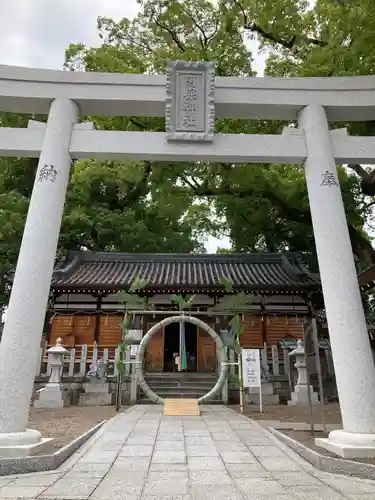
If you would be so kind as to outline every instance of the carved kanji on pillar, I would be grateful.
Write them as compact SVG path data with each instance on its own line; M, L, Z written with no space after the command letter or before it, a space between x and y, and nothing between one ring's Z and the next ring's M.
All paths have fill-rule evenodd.
M45 164L41 169L38 175L38 182L41 183L45 181L53 182L54 183L56 179L57 175L57 172L53 165L49 165Z
M321 176L322 177L321 186L327 186L331 187L334 186L338 186L338 181L335 174L333 172L329 172L328 170L322 173Z

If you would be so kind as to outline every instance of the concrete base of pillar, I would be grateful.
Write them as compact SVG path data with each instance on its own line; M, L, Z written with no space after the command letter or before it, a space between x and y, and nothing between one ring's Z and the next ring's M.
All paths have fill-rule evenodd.
M94 382L84 384L85 393L80 395L80 405L95 406L106 406L112 404L112 395L109 391L109 383L105 382L93 381Z
M273 395L274 393L274 387L272 382L262 382L262 386L261 387L262 391L262 395ZM248 389L250 395L255 394L259 394L260 390L259 387L252 387Z
M132 372L131 381L131 387L130 404L133 405L137 404L138 394L138 380L136 375L134 372L134 371ZM133 366L133 370L134 370L134 364Z
M42 452L48 452L51 448L51 443L53 440L53 438L44 438L38 443L30 445L10 446L5 447L0 445L0 457L5 458L21 458L30 456L35 455Z
M262 395L262 405L265 406L272 406L279 405L280 403L280 399L278 394L273 394L271 395ZM260 395L258 394L251 394L245 396L245 400L246 404L249 404L260 405Z
M64 398L64 393L62 390L60 385L56 385L52 386L47 385L47 386L39 391L39 398L35 400L33 406L36 408L63 408L65 403Z
M312 386L302 385L295 385L295 391L291 393L291 401L288 401L288 405L291 406L297 405L302 406L309 406L309 390L311 397L311 404L316 406L319 402L318 393L314 392Z
M264 406L273 405L280 405L280 400L279 395L274 393L274 386L272 382L262 382L262 403ZM253 387L248 389L248 394L245 394L245 404L251 404L260 405L260 389L256 387L257 388Z
M11 458L20 458L34 455L43 451L48 451L53 440L52 438L41 438L41 434L35 430L27 429L23 432L15 433L4 433L0 434L0 457Z
M332 453L345 459L362 458L375 458L375 434L368 434L350 433L343 430L337 430L330 432L328 438L316 438L315 441L316 446L324 449Z
M112 394L101 394L89 393L87 394L82 394L80 397L80 405L85 406L108 406L112 405L113 401L112 400Z
M83 384L83 388L86 393L104 394L108 394L109 390L109 383L100 381L93 380L92 382L86 383Z
M228 381L226 378L226 380L221 391L221 399L223 404L228 404Z

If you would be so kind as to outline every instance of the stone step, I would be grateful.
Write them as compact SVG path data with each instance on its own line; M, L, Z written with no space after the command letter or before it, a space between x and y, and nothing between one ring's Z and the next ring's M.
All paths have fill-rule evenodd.
M182 390L191 391L197 390L201 392L207 392L211 390L214 386L214 384L210 385L198 385L200 384L192 385L188 385L188 386L184 384L176 385L169 384L169 385L156 384L151 384L147 382L149 386L150 387L154 390L166 390L166 391L170 390L174 390L178 391Z
M166 392L164 393L173 392L187 392L185 393L198 392L204 394L208 393L211 389L211 386L210 388L206 388L196 387L195 388L191 387L188 388L184 387L166 387L148 386L155 392Z
M148 377L153 377L157 378L159 377L168 378L172 378L176 379L179 378L192 379L209 378L213 378L217 377L217 373L215 372L179 372L175 371L177 372L164 372L146 373L145 376Z
M159 387L151 386L151 389L158 393L162 392L166 394L172 392L179 392L177 393L183 392L187 394L192 393L196 393L205 394L209 391L204 388L196 387L197 388L189 387L190 388L182 387Z
M200 416L200 411L198 403L196 399L166 399L164 403L164 416Z
M149 401L150 400L144 399L139 399L137 402L137 404L142 405L147 405L154 404ZM211 400L207 402L207 404L212 405L220 405L225 404L221 401L219 400L215 400L211 401ZM188 398L173 398L176 399L190 399ZM163 399L167 399L169 398L165 398Z
M194 395L199 395L199 397L205 395L209 391L193 389L187 390L177 388L167 389L154 389L153 387L154 392L161 395L176 394Z
M146 381L150 388L157 394L164 399L186 399L193 398L198 399L208 393L214 386L217 380L217 374L177 373L161 373L159 374L146 374ZM142 390L139 395L139 401L144 402L148 401ZM221 395L220 395L209 401L214 404L221 401Z
M163 378L161 377L157 378L149 377L145 377L146 381L149 383L161 385L164 384L172 384L197 385L201 384L208 385L214 385L217 379L217 377L208 379L182 379Z
M180 394L179 392L161 393L159 391L158 395L164 399L192 399L190 398L198 399L204 395L205 394L194 393L188 394L181 392ZM140 393L139 397L139 401L148 400L146 395L142 393ZM209 400L213 402L218 402L221 400L219 395L217 398L211 399Z
M193 386L179 385L170 385L166 386L157 384L147 384L156 392L162 390L169 391L169 390L176 391L195 391L197 390L204 393L209 392L212 388L214 386L205 386L197 385Z
M182 373L184 374L178 373L161 373L159 374L145 374L145 378L149 379L182 380L196 381L197 380L214 380L218 377L216 373L209 374L205 374L197 373L199 374Z
M199 387L210 388L215 385L216 380L208 381L186 381L180 380L182 381L166 380L152 380L145 378L149 386L166 387L178 387L182 386L187 387Z

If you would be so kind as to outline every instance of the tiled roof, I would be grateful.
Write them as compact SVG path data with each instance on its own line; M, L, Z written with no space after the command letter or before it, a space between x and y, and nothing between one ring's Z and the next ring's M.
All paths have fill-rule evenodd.
M359 284L362 289L367 291L375 287L375 264L373 264L358 274L358 280Z
M52 288L56 290L116 290L129 288L136 277L146 281L145 290L170 292L197 291L206 292L224 289L219 278L228 278L236 290L253 291L297 291L321 289L318 275L309 273L300 254L293 253L275 254L260 253L256 254L217 254L213 255L177 254L140 254L95 252L83 251L81 252L72 252L68 255L67 260L56 267L52 282Z

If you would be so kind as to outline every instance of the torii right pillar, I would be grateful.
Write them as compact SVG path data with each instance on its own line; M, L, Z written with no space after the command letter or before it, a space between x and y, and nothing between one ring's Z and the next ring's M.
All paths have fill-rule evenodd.
M299 111L299 130L304 133L307 151L307 158L305 164L305 172L312 220L326 312L343 424L343 429L332 431L326 439L316 439L316 445L345 458L375 457L375 370L358 282L346 218L326 113L321 105L310 105Z

